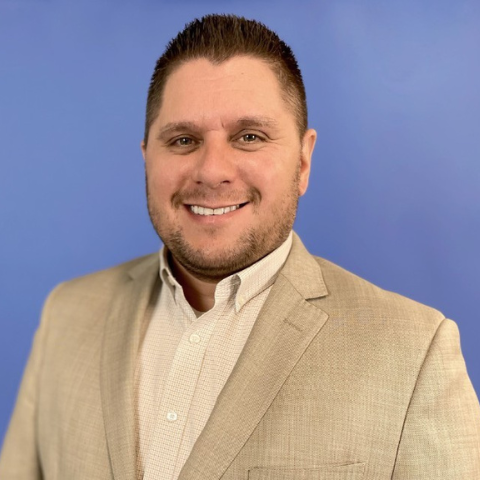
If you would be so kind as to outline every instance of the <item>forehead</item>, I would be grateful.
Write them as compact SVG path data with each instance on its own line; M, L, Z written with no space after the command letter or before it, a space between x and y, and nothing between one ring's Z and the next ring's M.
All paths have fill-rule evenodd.
M188 117L200 117L209 120L232 116L271 116L276 119L282 119L287 120L294 125L294 116L283 96L280 84L271 66L263 60L249 56L236 56L223 62L216 64L204 58L187 61L172 72L166 82L161 106L157 120L161 121L183 121Z

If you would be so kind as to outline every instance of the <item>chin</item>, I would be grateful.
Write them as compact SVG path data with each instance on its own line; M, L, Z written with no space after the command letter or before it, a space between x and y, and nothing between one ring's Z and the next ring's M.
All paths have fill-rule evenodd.
M218 281L243 269L254 263L258 259L252 251L246 251L238 250L234 251L230 248L223 248L207 251L200 249L195 249L184 245L180 248L176 245L166 246L178 262L191 273L198 278L207 279Z
M218 281L246 268L270 253L282 244L288 236L291 230L295 216L295 204L291 204L290 208L286 208L272 216L276 221L270 220L233 235L229 232L223 235L221 230L213 229L207 237L203 235L196 237L192 231L187 232L177 224L161 222L161 215L156 211L149 208L150 217L157 233L177 263L194 276L201 279L213 281Z

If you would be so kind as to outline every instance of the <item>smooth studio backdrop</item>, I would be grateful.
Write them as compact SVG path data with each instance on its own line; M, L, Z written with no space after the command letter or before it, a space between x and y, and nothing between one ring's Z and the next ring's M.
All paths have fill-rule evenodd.
M168 41L192 18L208 13L234 13L261 20L280 34L297 54L307 88L310 125L319 131L309 191L302 200L295 228L311 252L327 258L381 286L437 308L460 325L463 350L474 386L480 392L479 316L480 222L480 4L477 0L409 0L385 2L380 0L254 1L120 1L0 0L0 444L4 435L44 299L56 283L159 249L159 242L149 223L144 196L144 173L139 144L142 139L146 93L153 66Z

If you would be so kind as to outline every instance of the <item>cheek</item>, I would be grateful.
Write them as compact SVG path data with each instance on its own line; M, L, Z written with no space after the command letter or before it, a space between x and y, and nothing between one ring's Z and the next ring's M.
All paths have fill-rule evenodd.
M176 177L174 169L170 168L166 168L166 164L158 162L146 162L146 174L147 180L150 190L156 192L157 195L164 195L171 191L176 183Z
M147 177L149 177L151 183L162 187L162 190L173 191L177 190L186 184L192 176L192 162L183 157L181 158L176 157L172 158L163 155L156 158L147 160L145 164Z
M285 159L279 158L263 162L259 162L249 170L244 172L244 178L246 183L259 189L263 197L277 200L292 195L292 192L298 193L299 167L299 162L286 161Z
M151 208L153 208L157 211L165 211L170 203L170 199L173 193L168 189L169 184L164 182L165 178L163 176L159 176L154 172L147 172L146 181L147 186L147 190L148 202Z
M243 159L243 161L239 163L239 176L245 183L256 187L262 190L267 189L274 188L275 185L282 181L283 177L287 175L285 171L285 164L281 157L274 154L270 154L267 156L260 156L250 159Z

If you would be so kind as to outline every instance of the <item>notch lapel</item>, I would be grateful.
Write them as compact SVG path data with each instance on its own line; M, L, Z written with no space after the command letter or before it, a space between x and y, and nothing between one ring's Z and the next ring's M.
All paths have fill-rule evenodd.
M327 295L320 268L312 256L304 248L299 239L295 235L292 250L286 263L279 275L252 330L251 334L228 381L218 398L214 409L179 476L179 480L215 480L220 478L237 455L262 418L292 370L308 346L327 320L328 315L307 300Z
M134 413L135 409L134 396L134 380L137 354L143 331L154 305L153 295L159 290L154 288L158 275L158 255L153 254L129 272L129 277L117 292L106 320L103 343L101 372L100 378L102 405L107 442L113 476L117 480L131 480L136 478L136 446Z

